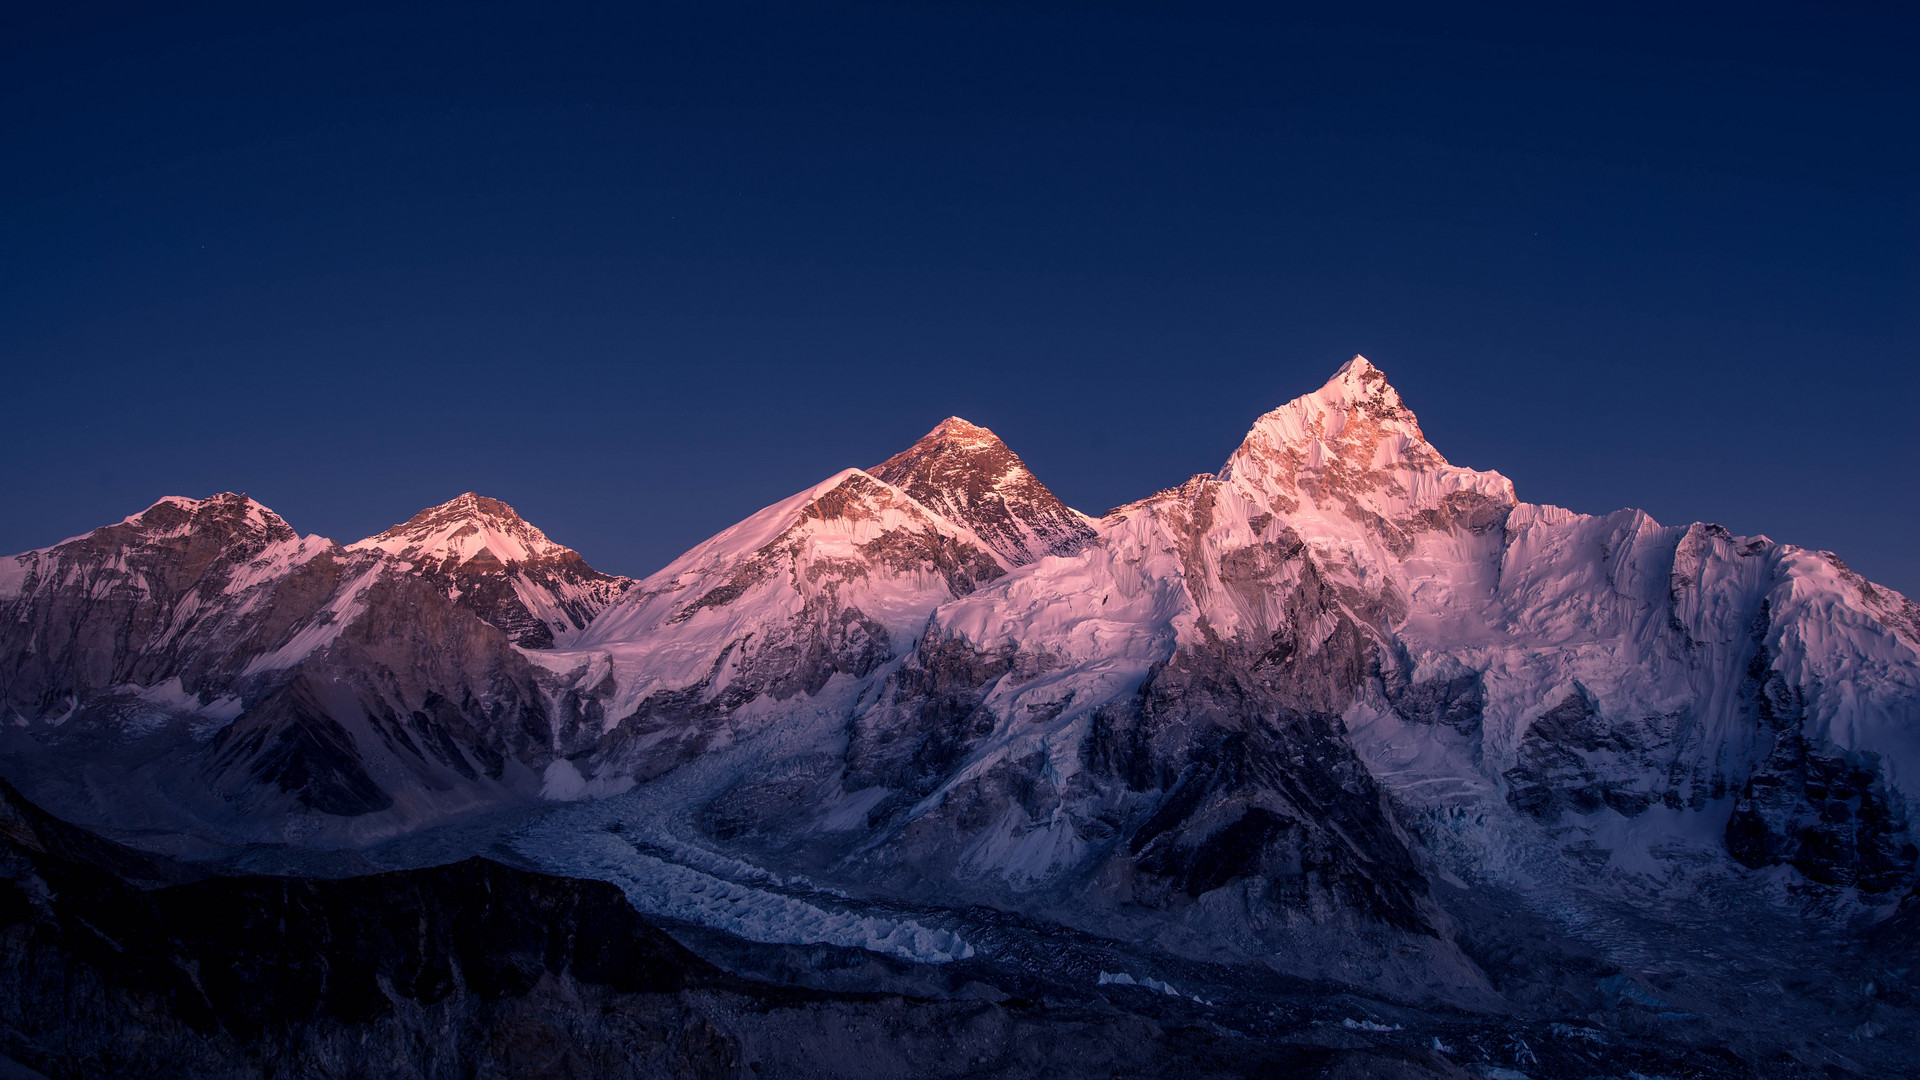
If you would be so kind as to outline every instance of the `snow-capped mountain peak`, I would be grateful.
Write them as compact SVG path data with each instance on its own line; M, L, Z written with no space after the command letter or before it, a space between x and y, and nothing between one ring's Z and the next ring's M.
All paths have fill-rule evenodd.
M139 513L48 547L0 559L0 598L32 590L35 582L65 557L93 566L113 566L125 569L155 558L181 560L198 570L217 563L220 567L260 560L276 553L317 551L332 544L320 536L302 538L280 515L244 494L225 492L202 499L167 495Z
M240 495L171 499L62 545L0 560L0 775L142 836L179 821L200 836L355 847L446 821L411 852L511 851L535 864L617 881L642 909L773 942L851 944L939 963L980 945L977 961L1092 973L1099 957L1225 973L1213 1016L1244 1016L1273 975L1348 984L1395 1001L1474 994L1498 1020L1564 1000L1584 1053L1658 1023L1703 1047L1746 1022L1768 971L1823 971L1795 1006L1849 1055L1879 1052L1891 1076L1912 1057L1910 986L1809 934L1859 926L1879 955L1913 950L1920 782L1920 606L1860 578L1835 557L1702 523L1663 526L1639 510L1596 516L1517 501L1506 477L1449 463L1380 368L1356 356L1318 388L1259 417L1224 466L1089 521L1063 505L992 431L952 416L879 467L843 470L724 529L641 583L598 573L500 502L468 493L343 551ZM1660 998L1633 986L1661 941L1689 943L1658 969ZM1736 954L1695 949L1703 928L1744 923ZM495 816L539 796L581 805ZM1060 949L1019 944L1061 925ZM1542 974L1513 984L1516 955Z
M933 428L925 438L937 438L956 442L998 445L1004 445L990 429L972 423L959 416L949 416Z
M377 550L431 568L472 572L504 569L504 564L523 563L572 554L571 550L554 542L503 502L470 492L444 503L421 511L406 522L351 545L351 550Z
M554 542L503 502L470 492L420 512L406 522L350 546L349 551L381 553L409 565L415 572L436 579L450 598L508 633L515 643L530 648L551 648L561 638L580 630L629 586L631 580L595 571L576 551Z
M906 492L920 503L973 532L1012 566L1024 565L1047 555L1067 555L1077 550L1095 534L1085 518L1062 503L992 431L956 416L947 418L905 450L866 472Z
M1487 513L1516 503L1511 482L1499 473L1452 466L1425 438L1417 419L1381 371L1362 356L1354 356L1321 388L1262 415L1218 474L1220 479L1294 524L1305 535L1351 536L1382 535L1392 549L1404 548L1410 533L1443 517Z
M226 534L256 534L263 542L297 538L297 534L279 514L242 493L224 492L202 499L179 496L165 496L144 510L123 520L122 525L135 527L147 536L183 535L192 530L211 528Z

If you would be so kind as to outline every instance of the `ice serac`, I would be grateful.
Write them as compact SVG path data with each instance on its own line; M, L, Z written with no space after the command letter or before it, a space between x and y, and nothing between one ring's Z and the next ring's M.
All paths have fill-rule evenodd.
M597 572L576 552L554 542L503 502L468 492L444 504L424 510L406 522L351 546L350 551L379 551L412 565L415 572L433 581L451 599L506 632L517 646L544 649L581 631L632 584L631 579Z
M1065 556L1080 550L1095 534L1087 519L1061 502L993 432L957 417L949 417L907 449L868 471L873 476L902 490L928 508L965 527L993 548L1011 566L1021 566L1047 555Z

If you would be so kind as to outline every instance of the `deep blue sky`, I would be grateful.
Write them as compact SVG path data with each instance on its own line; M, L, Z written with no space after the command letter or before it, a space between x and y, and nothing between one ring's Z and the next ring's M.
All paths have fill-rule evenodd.
M1747 4L1458 15L1439 4L1287 15L1181 5L814 4L339 4L60 8L48 23L11 5L0 38L0 355L6 396L0 551L40 546L136 511L161 495L246 490L306 530L351 541L469 488L500 497L603 569L642 575L715 530L842 467L879 461L953 412L995 429L1071 503L1095 512L1219 465L1258 413L1315 387L1355 351L1382 365L1453 461L1508 473L1524 498L1600 513L1628 505L1837 551L1869 576L1919 595L1920 38L1912 15Z

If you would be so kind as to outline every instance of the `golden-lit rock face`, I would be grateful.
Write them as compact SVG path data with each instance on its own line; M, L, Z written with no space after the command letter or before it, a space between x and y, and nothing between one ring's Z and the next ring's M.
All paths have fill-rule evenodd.
M1094 537L1094 531L1084 518L1062 503L993 432L954 416L942 422L914 445L868 471L943 516L970 529L1012 566L1026 565L1045 555L1070 555Z

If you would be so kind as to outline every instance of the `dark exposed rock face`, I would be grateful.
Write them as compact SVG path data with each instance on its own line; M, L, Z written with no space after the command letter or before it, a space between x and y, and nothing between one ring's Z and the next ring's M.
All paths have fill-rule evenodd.
M1912 884L1919 855L1904 822L1887 799L1884 781L1870 755L1822 754L1809 746L1805 733L1805 696L1771 670L1765 649L1757 649L1745 680L1766 754L1744 783L1725 833L1726 848L1735 859L1750 867L1789 864L1814 881L1878 892Z
M0 605L0 710L31 721L68 713L124 685L143 687L178 678L185 693L210 700L234 691L247 664L285 645L301 628L319 618L338 588L370 560L352 558L324 540L304 542L280 517L242 495L222 494L203 501L167 498L139 515L43 551L10 557L23 580Z
M1016 455L990 431L954 417L944 421L914 445L868 471L876 477L898 487L929 508L970 529L1012 565L1025 565L1044 555L1069 555L1095 536L1092 528L1039 481Z
M1668 784L1668 770L1663 763L1678 734L1684 715L1654 716L1629 724L1610 724L1601 719L1582 690L1577 687L1566 698L1540 715L1529 727L1518 751L1518 764L1503 775L1509 785L1507 799L1512 807L1545 821L1553 821L1565 810L1590 814L1605 805L1631 818L1658 801L1679 805L1678 791Z
M1231 884L1243 884L1256 914L1262 906L1281 917L1336 918L1351 912L1409 931L1432 932L1424 883L1373 779L1352 752L1339 718L1378 664L1379 635L1354 616L1384 618L1375 601L1350 594L1328 581L1291 531L1273 528L1260 542L1220 553L1216 579L1231 610L1256 610L1267 596L1283 598L1263 635L1222 638L1201 620L1208 644L1181 652L1149 675L1132 707L1102 710L1085 750L1089 765L1153 796L1153 813L1129 833L1126 844L1139 874L1134 895L1145 902L1172 890L1194 896ZM1217 484L1197 489L1184 551L1191 579L1203 581L1199 539L1212 527Z
M102 786L176 788L113 800L104 819L142 828L153 815L241 812L252 819L249 834L275 835L289 815L319 822L386 814L382 831L526 793L530 774L551 758L554 721L534 667L513 648L507 633L449 595L447 568L418 568L377 547L345 549L317 537L300 538L276 515L239 495L200 500L168 499L129 521L15 560L19 576L7 589L0 629L4 655L0 704L26 727L14 737L37 744L14 775L66 807L99 806ZM202 771L227 809L207 805L172 773ZM79 776L46 765L62 752L96 760L97 771ZM569 555L520 521L523 538ZM156 798L174 811L142 804ZM120 771L143 769L145 781Z
M1479 672L1468 671L1446 677L1435 677L1417 682L1411 681L1403 664L1387 674L1383 680L1385 694L1394 711L1410 722L1445 726L1463 735L1475 735L1481 730L1485 701L1484 681Z
M1914 880L1917 851L1874 756L1821 748L1809 740L1806 691L1789 683L1780 673L1768 645L1772 613L1763 599L1745 632L1745 671L1738 687L1740 737L1752 747L1743 757L1711 762L1700 756L1698 725L1689 711L1611 719L1600 716L1590 695L1579 686L1531 722L1518 749L1516 765L1505 772L1508 804L1547 823L1557 822L1564 813L1593 814L1607 807L1631 818L1655 805L1700 810L1712 801L1732 796L1735 803L1723 835L1726 852L1748 868L1789 864L1813 882L1879 893L1904 887ZM1696 527L1682 540L1676 560L1675 593L1691 585L1684 563L1705 540L1730 538L1716 527ZM1685 649L1702 649L1674 616L1669 627Z
M394 790L454 791L462 786L502 781L510 760L537 770L551 757L551 718L531 664L509 646L505 633L446 600L431 581L395 574L372 583L365 596L369 616L359 619L212 739L210 764L220 784L238 799L258 799L263 789L281 791L317 813L349 817L388 809Z
M1287 694L1246 675L1214 657L1187 655L1155 670L1132 708L1103 710L1085 748L1089 766L1150 797L1151 811L1124 833L1126 850L1136 869L1135 899L1160 905L1171 891L1193 897L1235 883L1248 884L1250 903L1305 918L1353 912L1411 931L1432 932L1423 901L1425 886L1373 780L1346 744L1337 714L1301 710L1287 704Z
M1011 650L982 654L963 639L944 636L936 630L925 635L907 664L880 691L883 704L859 716L852 725L847 753L848 787L855 789L878 785L898 790L909 800L926 794L956 766L972 746L993 731L997 719L982 707L984 692L994 681L1012 670L1017 659Z
M256 783L265 784L320 813L350 817L386 809L392 805L392 799L368 774L353 737L324 704L321 690L305 677L298 677L253 708L238 722L219 731L213 745L215 768L239 772L230 786L243 795Z

